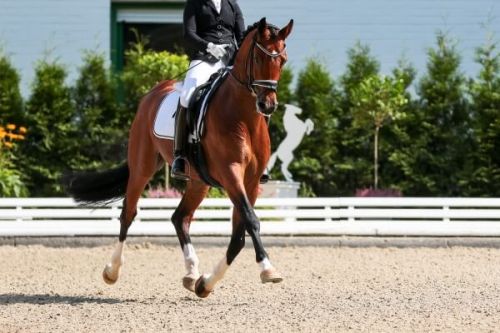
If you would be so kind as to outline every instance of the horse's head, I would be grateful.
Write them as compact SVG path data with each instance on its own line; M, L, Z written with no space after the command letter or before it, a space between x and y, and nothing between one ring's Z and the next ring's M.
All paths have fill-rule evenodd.
M276 109L278 105L277 94L277 88L281 73L282 68L287 59L286 47L285 40L292 31L293 23L292 19L286 26L281 29L267 23L265 18L263 18L251 28L245 38L238 53L235 66L241 68L239 73L235 77L239 82L247 86L250 91L256 96L257 102L257 111L261 113L265 116L270 116ZM244 67L245 72L241 73Z

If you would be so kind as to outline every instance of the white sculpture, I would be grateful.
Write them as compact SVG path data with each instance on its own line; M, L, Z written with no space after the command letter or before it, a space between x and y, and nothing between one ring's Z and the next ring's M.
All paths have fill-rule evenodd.
M287 182L293 182L292 174L288 171L288 167L293 159L293 152L303 139L304 134L309 135L314 128L314 123L309 119L303 122L296 116L303 111L298 107L287 103L283 119L284 127L287 134L284 140L280 144L275 152L271 156L267 166L270 171L273 167L278 157L281 162L281 170Z

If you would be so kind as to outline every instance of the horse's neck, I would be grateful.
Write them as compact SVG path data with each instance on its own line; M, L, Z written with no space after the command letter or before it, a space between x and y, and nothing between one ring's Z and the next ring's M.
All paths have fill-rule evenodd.
M249 92L247 88L238 83L228 75L228 76L218 89L217 94L223 97L223 106L216 108L216 112L222 116L220 117L238 118L242 121L256 122L259 115L256 110L256 101L254 96Z

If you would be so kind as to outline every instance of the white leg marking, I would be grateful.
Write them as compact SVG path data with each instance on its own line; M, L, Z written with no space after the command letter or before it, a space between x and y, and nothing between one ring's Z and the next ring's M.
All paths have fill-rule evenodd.
M199 260L194 249L193 245L190 243L184 245L183 250L185 262L185 265L187 272L188 275L191 274L197 277L199 276Z
M268 258L264 258L259 264L261 268L261 271L264 271L272 268L273 267L270 262Z
M207 276L206 277L206 289L209 290L213 290L215 284L223 278L228 268L227 260L226 255L214 268L213 272Z
M113 254L111 258L111 262L107 264L106 269L108 275L110 279L116 280L118 277L121 266L124 264L124 257L123 252L124 242L119 242L116 246Z

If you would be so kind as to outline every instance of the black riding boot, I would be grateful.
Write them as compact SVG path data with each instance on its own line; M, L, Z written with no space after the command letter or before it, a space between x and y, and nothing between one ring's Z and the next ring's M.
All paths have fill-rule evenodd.
M186 157L185 147L186 141L185 134L186 136L186 108L179 105L176 115L175 122L174 152L174 160L172 164L171 173L171 177L182 180L189 180L189 176L186 172L186 169L189 169L189 163Z
M269 174L269 169L268 171L267 165L266 167L263 172L263 173L260 178L260 184L266 184L271 178ZM268 129L269 131L269 127L270 115L269 117L265 117L266 124L268 125Z

